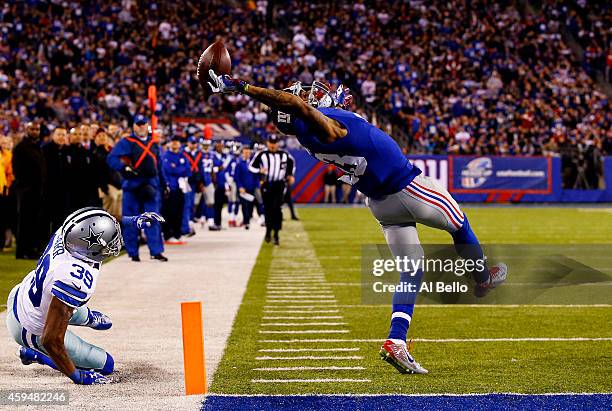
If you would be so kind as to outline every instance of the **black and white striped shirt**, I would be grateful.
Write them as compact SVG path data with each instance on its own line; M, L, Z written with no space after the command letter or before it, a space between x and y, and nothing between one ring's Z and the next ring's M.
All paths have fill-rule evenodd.
M287 176L293 176L295 169L295 162L292 156L288 152L281 150L274 152L272 152L266 149L255 154L249 165L249 171L256 173L260 173L261 168L266 170L264 177L266 182L284 181Z

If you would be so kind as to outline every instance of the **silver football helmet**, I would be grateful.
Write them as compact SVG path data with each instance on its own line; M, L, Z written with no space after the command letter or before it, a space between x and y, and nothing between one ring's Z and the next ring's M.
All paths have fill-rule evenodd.
M62 239L66 250L75 257L90 262L101 262L107 258L113 256L118 256L123 244L123 240L119 223L115 218L103 209L94 207L85 207L74 212L66 218L61 230Z

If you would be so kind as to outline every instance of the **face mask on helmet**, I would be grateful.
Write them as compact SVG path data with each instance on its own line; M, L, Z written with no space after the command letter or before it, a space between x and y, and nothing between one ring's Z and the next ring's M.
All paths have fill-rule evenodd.
M300 97L306 101L310 105L317 108L335 107L335 102L329 87L325 84L319 81L314 81L311 86L302 86L301 82L298 81L290 86L290 87L284 90Z
M118 256L123 245L123 240L120 226L117 220L108 213L102 209L94 207L88 207L76 211L67 218L62 227L61 234L65 249L72 255L77 258L90 262L100 262L112 256Z

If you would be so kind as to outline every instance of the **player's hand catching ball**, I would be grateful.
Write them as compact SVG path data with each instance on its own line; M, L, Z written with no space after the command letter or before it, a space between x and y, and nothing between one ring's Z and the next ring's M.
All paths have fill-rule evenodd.
M239 79L233 78L228 75L224 75L218 76L211 68L209 71L209 75L213 82L214 83L208 82L208 84L211 89L213 93L230 93L235 92L244 93L249 85L244 81Z
M165 222L164 218L158 214L154 212L146 212L136 217L136 224L139 230L140 229L151 227L152 224L156 223L160 223L160 224Z

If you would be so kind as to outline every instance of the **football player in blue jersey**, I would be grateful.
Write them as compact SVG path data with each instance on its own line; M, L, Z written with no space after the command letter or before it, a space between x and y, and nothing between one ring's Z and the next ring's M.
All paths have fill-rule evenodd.
M341 181L354 186L367 197L370 210L381 225L387 242L394 256L419 261L423 256L416 228L417 223L449 232L453 239L458 254L465 259L485 261L483 252L467 218L451 195L409 162L394 139L353 112L346 110L352 99L347 89L340 86L334 94L324 83L316 81L310 86L303 86L299 81L284 91L258 87L227 75L218 76L210 69L210 89L216 93L243 93L272 108L272 119L282 133L295 135L301 144L315 157L321 161L334 165L344 171ZM380 351L381 357L403 373L415 373L424 374L429 372L410 355L406 342L408 328L412 319L414 298L407 300L405 293L396 293L393 298L390 332ZM479 297L506 280L507 268L503 263L490 268L481 263L472 275L476 283L474 292ZM407 284L422 276L422 271L400 273L400 281Z

